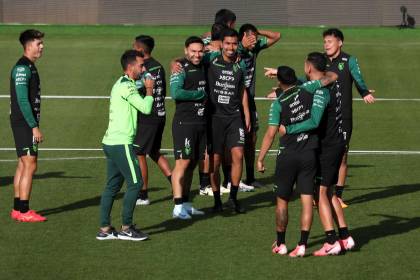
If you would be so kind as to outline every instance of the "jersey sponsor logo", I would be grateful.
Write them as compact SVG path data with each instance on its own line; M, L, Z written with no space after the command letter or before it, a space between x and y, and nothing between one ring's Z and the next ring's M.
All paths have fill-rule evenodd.
M16 72L25 72L25 67L21 66L22 67L17 67L16 70Z
M226 81L232 81L232 83L235 79L233 76L225 75L220 75L219 78L219 80Z
M229 104L230 102L230 96L226 96L220 95L218 97L218 103L225 104Z

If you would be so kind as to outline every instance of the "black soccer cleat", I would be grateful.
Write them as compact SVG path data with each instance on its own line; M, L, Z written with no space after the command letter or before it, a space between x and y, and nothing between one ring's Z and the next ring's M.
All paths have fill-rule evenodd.
M235 199L229 198L229 200L227 202L227 206L233 210L237 213L240 214L244 214L246 212L244 208L240 205L239 201Z

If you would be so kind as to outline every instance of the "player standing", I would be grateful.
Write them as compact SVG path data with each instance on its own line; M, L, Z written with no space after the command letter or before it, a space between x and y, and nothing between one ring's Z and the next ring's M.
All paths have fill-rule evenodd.
M134 50L141 51L144 55L144 65L147 72L155 81L153 89L153 93L154 101L151 115L146 115L141 112L138 115L138 127L134 143L135 150L139 160L142 177L144 182L143 187L139 194L137 205L149 205L148 192L148 168L146 154L156 163L169 182L171 182L171 170L168 161L160 152L162 137L165 126L166 120L165 101L166 91L165 72L163 66L151 56L155 43L153 38L147 35L141 35L136 37L133 46ZM141 95L144 96L144 88L140 79L136 83Z
M338 80L339 90L342 94L342 115L343 125L342 123L343 132L346 143L346 149L342 159L338 179L336 186L336 194L343 208L348 207L342 200L342 195L348 170L347 163L347 159L353 124L352 119L352 85L354 83L358 91L362 97L365 103L369 104L374 103L375 99L373 95L374 91L368 89L362 77L357 58L342 51L342 48L344 40L344 34L338 29L332 28L323 32L324 46L325 53L329 59L326 70L335 72L339 76Z
M32 187L33 176L37 168L38 146L43 140L43 135L39 127L40 123L40 108L41 102L40 79L35 63L42 55L44 47L43 39L44 33L32 29L26 30L20 34L19 40L22 45L24 50L23 55L17 62L11 71L10 88L11 101L10 104L10 122L13 133L18 159L18 163L14 178L14 204L11 214L11 218L23 222L41 222L46 221L46 218L40 215L33 210L30 210L29 203Z
M103 138L103 148L107 161L107 182L101 198L100 209L100 230L96 237L98 240L117 239L137 241L146 240L148 236L137 229L133 223L133 214L138 194L143 184L140 168L133 147L133 141L136 134L137 126L137 114L138 110L144 114L150 114L152 110L153 98L153 90L154 80L142 78L146 93L144 98L138 94L135 81L140 79L140 76L145 72L143 54L135 50L128 50L121 56L121 63L124 73L117 81L114 85L111 92L108 128ZM124 196L123 204L121 232L117 232L111 225L111 215L112 206L116 196L122 187L124 180L127 182L127 190Z

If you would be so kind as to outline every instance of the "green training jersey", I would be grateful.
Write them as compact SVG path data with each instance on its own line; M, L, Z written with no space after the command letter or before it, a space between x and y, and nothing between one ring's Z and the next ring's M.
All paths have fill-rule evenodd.
M139 94L134 80L125 75L117 80L112 89L110 100L109 121L108 128L103 138L102 143L108 145L132 144L137 130L137 116L138 110L144 114L150 114L152 109L153 101L153 96L145 96L144 98Z

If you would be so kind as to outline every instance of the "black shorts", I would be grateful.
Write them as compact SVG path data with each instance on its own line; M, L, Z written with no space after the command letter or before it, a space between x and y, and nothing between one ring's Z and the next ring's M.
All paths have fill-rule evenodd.
M212 124L212 139L211 141L212 147L211 151L208 151L209 155L211 153L224 154L226 150L230 150L234 147L243 147L245 142L245 132L242 118L238 115L239 116L225 117L213 116L211 124Z
M28 155L33 156L37 156L38 154L38 144L35 140L33 136L32 130L30 127L21 125L23 126L12 125L11 128L12 128L15 144L17 156L19 157Z
M318 160L318 164L317 177L320 181L320 185L327 187L333 186L337 183L340 165L341 165L342 158L344 154L346 149L345 144L337 144L337 145L325 147L321 147L318 151L317 155Z
M207 136L206 129L207 129L205 124L181 124L177 121L173 121L172 127L172 131L174 148L174 154L175 160L181 159L200 160L204 160L205 156L206 148Z
M278 197L289 199L293 193L293 187L296 182L296 192L299 194L314 195L314 181L316 173L316 154L315 150L304 150L306 151L294 152L282 152L277 156L275 176L276 193Z
M166 122L164 118L161 121L153 123L142 123L138 124L137 130L133 145L136 155L155 155L160 152L161 146L162 137Z
M258 117L257 109L256 106L254 96L252 96L248 95L249 109L250 114L250 118L251 132L257 132L259 128Z
M352 132L352 120L350 119L343 119L342 123L342 127L344 139L346 143L346 147L348 151L350 140L351 140Z

